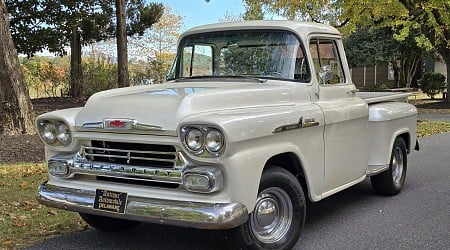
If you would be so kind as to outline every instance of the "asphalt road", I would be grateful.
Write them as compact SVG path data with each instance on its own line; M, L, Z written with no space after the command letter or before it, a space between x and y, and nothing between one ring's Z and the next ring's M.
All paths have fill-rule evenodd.
M450 114L418 114L418 119L421 120L433 120L446 122L450 122Z
M406 182L403 190L399 195L392 197L385 197L374 195L368 180L322 201L309 206L303 234L294 249L450 249L450 133L426 137L421 140L421 150L410 155ZM84 231L61 236L49 240L30 249L186 249L223 249L226 242L223 232L208 231L144 224L129 232L122 234L112 234L104 233L91 229Z

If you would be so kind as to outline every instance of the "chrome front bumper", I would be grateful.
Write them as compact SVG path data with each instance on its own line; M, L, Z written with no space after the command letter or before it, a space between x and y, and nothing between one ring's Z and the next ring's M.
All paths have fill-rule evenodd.
M138 221L151 223L164 224L178 226L205 229L229 229L240 225L247 221L248 217L248 212L246 207L240 203L207 203L166 200L129 196L128 197L125 214L117 214L94 209L93 205L95 197L95 191L77 189L60 187L45 182L39 186L37 197L38 202L45 205L62 209L84 213Z

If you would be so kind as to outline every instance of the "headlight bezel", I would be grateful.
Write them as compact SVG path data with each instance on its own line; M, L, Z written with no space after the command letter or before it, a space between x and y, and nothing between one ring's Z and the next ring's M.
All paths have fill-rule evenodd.
M47 119L37 120L37 125L38 133L42 140L48 145L58 147L65 147L69 146L72 142L72 132L69 125L65 121L59 120ZM51 133L55 139L50 139L48 133ZM50 130L48 129L49 127L53 129Z
M180 130L180 138L185 149L190 153L197 156L208 158L213 158L221 156L225 150L226 144L225 135L223 131L218 126L206 124L188 124L182 126ZM202 136L201 139L201 145L198 149L194 149L189 146L188 140L188 136L191 131L200 131ZM213 149L207 146L207 136L212 132L220 134L221 139L219 144L222 145L216 149Z

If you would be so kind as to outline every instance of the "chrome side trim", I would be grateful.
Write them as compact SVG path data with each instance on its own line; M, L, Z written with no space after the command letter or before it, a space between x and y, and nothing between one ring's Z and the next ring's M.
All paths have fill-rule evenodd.
M85 123L81 126L84 128L93 129L103 129L103 122L94 122L92 123Z
M248 218L248 210L242 203L210 203L183 201L167 200L132 196L128 196L125 214L117 214L93 209L93 205L95 197L95 191L71 188L61 187L44 182L40 185L38 190L37 199L40 204L62 209L78 212L138 221L161 224L204 229L227 229L236 227L246 222Z
M389 165L369 165L367 170L366 171L366 176L368 177L376 175L389 169Z
M139 123L135 123L132 125L132 129L137 130L152 131L163 132L166 130L162 128L162 127L154 125L143 124Z
M300 117L299 122L297 123L285 125L280 126L274 129L272 133L277 133L291 130L317 126L321 124L318 122L316 122L315 118L306 118Z

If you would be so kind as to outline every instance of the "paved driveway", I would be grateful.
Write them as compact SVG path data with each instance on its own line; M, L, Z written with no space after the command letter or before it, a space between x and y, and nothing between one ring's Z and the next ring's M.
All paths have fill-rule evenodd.
M419 120L434 120L439 121L450 122L450 114L419 114L418 117Z
M407 178L404 190L399 195L392 197L383 197L373 194L369 180L324 200L309 207L304 233L294 249L450 249L450 133L425 137L421 142L421 151L410 154ZM166 249L222 249L226 240L221 232L196 230L163 226L147 225L140 226L134 230L123 234L109 234L90 229L85 231L61 236L47 241L30 249Z

